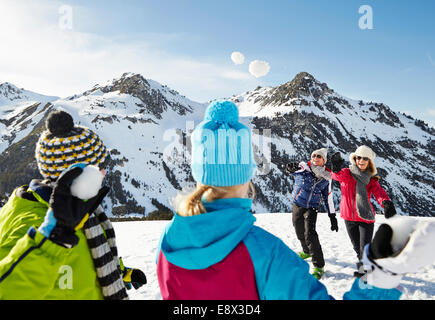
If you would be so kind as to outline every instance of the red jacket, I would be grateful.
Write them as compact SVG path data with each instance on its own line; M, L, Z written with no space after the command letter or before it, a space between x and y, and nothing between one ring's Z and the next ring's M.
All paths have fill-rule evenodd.
M337 173L331 172L331 177L335 180L340 182L341 192L340 212L340 216L344 219L350 221L356 221L368 223L374 223L375 220L372 221L363 219L359 216L356 207L356 181L353 177L351 173L349 168L345 168ZM369 202L372 194L373 194L379 204L383 207L381 203L385 200L390 200L385 190L382 188L377 180L372 177L370 181L366 187L369 200ZM375 212L372 205L370 204L374 213Z

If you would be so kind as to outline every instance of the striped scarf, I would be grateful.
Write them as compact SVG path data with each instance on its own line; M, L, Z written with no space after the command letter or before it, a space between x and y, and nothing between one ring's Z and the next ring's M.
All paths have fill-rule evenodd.
M101 206L99 206L89 218L84 225L83 230L86 237L90 249L100 286L105 300L128 300L128 295L122 277L121 269L117 251L115 233L112 224L105 214Z

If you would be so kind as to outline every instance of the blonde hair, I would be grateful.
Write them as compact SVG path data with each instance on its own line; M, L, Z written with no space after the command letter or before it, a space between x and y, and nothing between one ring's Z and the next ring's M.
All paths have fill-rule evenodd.
M183 216L192 216L201 214L206 212L205 208L202 202L202 198L209 202L219 199L227 195L235 192L240 189L241 185L232 186L226 187L221 187L211 186L205 185L198 183L195 190L188 193L178 193L176 197L173 200L173 205L178 215ZM248 187L248 193L246 196L249 198L254 199L255 195L255 188L250 180Z

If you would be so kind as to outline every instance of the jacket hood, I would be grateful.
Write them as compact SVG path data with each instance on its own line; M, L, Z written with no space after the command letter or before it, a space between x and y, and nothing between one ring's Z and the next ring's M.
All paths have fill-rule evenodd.
M224 259L245 237L251 229L256 220L251 211L252 199L242 198L228 198L224 199L219 199L212 202L202 201L207 212L196 216L182 217L175 213L173 219L166 227L162 235L161 244L161 249L168 261L173 264L186 269L204 269Z
M34 179L29 183L29 190L33 191L33 195L36 197L39 202L46 202L48 205L53 188L53 183L48 180L44 180Z

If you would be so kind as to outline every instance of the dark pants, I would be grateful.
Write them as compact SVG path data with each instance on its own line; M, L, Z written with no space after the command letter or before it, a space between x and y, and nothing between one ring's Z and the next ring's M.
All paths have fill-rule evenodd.
M356 252L358 259L361 260L362 258L365 245L371 242L373 234L374 228L374 223L369 223L353 221L349 221L345 220L346 229L349 236L355 252Z
M293 204L292 213L292 220L295 230L297 237L300 241L304 253L308 253L312 255L312 262L315 267L322 268L324 267L325 263L322 250L316 230L317 211L311 208L309 209L303 208Z

